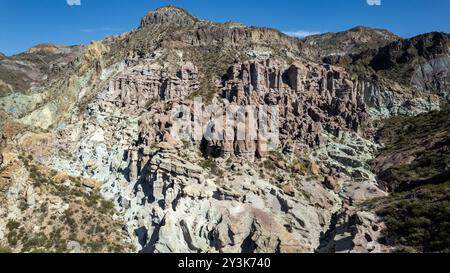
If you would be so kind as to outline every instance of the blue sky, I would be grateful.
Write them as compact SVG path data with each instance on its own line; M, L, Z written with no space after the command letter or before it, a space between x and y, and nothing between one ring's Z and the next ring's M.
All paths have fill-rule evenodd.
M273 27L285 32L304 34L318 32L341 31L359 25L387 29L403 37L411 37L421 33L436 31L450 32L450 0L381 0L381 6L369 6L366 0L230 0L223 1L214 0L81 0L81 5L68 6L67 0L0 0L0 52L10 55L25 51L28 48L43 42L69 45L78 44L85 44L92 40L99 40L109 35L125 32L137 27L142 16L148 12L164 5L172 4L186 9L199 18L220 22L229 21L237 21L248 25Z

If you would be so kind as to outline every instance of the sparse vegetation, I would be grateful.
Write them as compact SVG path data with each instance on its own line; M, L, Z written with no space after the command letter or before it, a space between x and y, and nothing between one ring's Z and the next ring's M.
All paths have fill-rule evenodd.
M156 97L151 99L150 99L146 102L145 106L145 110L146 108L147 110L151 108L154 104L160 101L160 99Z
M394 193L390 197L377 200L372 208L378 207L378 214L383 217L388 229L385 235L388 239L393 239L398 249L404 251L408 249L423 252L450 252L450 181L437 185L426 185L407 192Z
M218 95L219 90L215 84L216 81L221 79L225 75L230 64L232 64L237 52L234 52L214 46L208 46L210 47L194 48L189 51L189 56L198 67L199 73L202 77L200 80L200 89L192 94L189 98L194 98L199 96L203 98L205 103L210 103L215 96Z
M200 163L200 166L204 169L205 169L209 170L211 174L221 177L223 177L224 173L224 172L218 165L213 158L209 158L204 160Z
M387 187L393 191L391 196L372 201L368 206L376 211L383 218L388 228L385 235L388 240L393 240L398 252L450 252L450 182L449 178L450 164L450 109L447 108L439 112L433 112L415 117L399 117L384 121L384 128L380 131L379 138L385 143L386 147L382 152L380 158L384 159L396 156L396 164L380 175ZM409 160L400 160L401 156Z
M14 230L13 230L9 232L7 236L8 244L13 247L17 246L18 240L17 236L17 232Z
M305 161L305 160L298 158L297 158L291 162L289 166L289 169L293 171L295 173L303 174L304 175L308 173L309 171L308 167L308 162Z
M0 253L12 253L12 249L11 248L6 246L1 246L0 244Z
M101 200L100 211L99 209L100 213L107 215L105 214L113 214L115 210L115 206L113 202L105 200Z
M111 218L116 212L114 203L103 199L98 190L84 187L82 178L60 175L55 170L50 170L34 161L32 156L21 154L19 158L28 172L30 181L34 186L40 189L38 194L45 196L45 201L34 207L28 207L25 200L20 200L19 207L23 214L23 220L12 220L7 223L5 237L7 241L7 246L1 248L0 251L11 252L11 251L32 253L55 252L66 252L69 241L80 242L83 252L98 252L111 251L120 252L130 250L131 246L121 241L123 237L120 231L123 224ZM56 200L66 203L69 207L60 215L48 203L49 196ZM39 227L37 232L35 226Z
M8 222L6 226L9 231L13 231L19 228L21 224L19 222L11 220L11 221Z
M385 144L386 148L382 152L380 156L401 155L405 158L410 157L414 159L410 162L401 162L384 172L380 174L381 179L388 182L386 185L388 189L395 191L398 189L404 189L422 183L429 183L433 181L439 180L438 176L446 172L450 171L450 140L450 108L448 107L441 111L437 111L415 117L400 117L394 118L384 121L384 125L377 137Z

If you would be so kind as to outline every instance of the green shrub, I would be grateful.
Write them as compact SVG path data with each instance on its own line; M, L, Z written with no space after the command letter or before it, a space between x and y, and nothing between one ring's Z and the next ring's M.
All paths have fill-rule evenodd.
M97 252L101 251L103 247L103 243L99 242L88 242L87 245L91 250L91 252Z
M422 252L450 252L450 181L439 185L427 185L419 187L411 191L393 194L392 196L378 200L379 204L383 204L382 209L378 210L378 214L383 217L387 227L386 236L395 239L396 243L401 247L412 248Z
M23 241L22 252L29 252L38 251L40 248L41 252L45 246L47 246L49 240L45 234L41 233L38 234L33 236L29 239Z
M378 132L378 138L386 145L380 156L388 159L400 154L405 158L412 158L412 161L406 160L402 163L393 166L379 175L389 190L393 191L391 196L374 201L372 205L378 208L378 214L382 216L387 226L386 236L395 241L394 245L398 246L398 251L405 252L450 252L450 181L448 175L450 164L450 149L448 149L450 142L450 109L447 105L442 111L436 111L414 117L397 117L383 121L384 127Z
M12 231L18 229L21 225L20 223L16 221L11 220L7 223L6 227L10 230L8 231Z
M209 170L211 174L221 177L223 177L224 173L224 172L217 164L214 159L210 158L209 159L203 160L200 164L200 165L203 169L207 169Z
M16 231L12 231L7 235L7 239L9 244L10 245L14 247L17 246L18 240Z
M115 208L115 206L113 202L105 200L102 200L101 203L99 212L103 214L106 214L114 212Z

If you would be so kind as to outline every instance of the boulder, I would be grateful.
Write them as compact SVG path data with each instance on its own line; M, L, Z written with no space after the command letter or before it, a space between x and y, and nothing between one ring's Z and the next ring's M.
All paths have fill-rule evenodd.
M340 190L340 186L336 177L332 176L325 176L323 184L329 189L338 192Z

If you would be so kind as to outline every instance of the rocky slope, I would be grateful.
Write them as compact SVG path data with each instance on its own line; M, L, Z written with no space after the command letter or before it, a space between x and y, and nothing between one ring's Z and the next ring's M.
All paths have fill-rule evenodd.
M248 27L234 23L219 24L201 20L179 8L168 6L146 14L137 30L79 47L41 45L24 54L0 60L7 90L0 99L2 150L0 160L4 189L0 243L18 251L61 251L68 242L80 251L209 252L386 252L395 248L381 238L388 226L375 210L360 206L369 200L386 197L390 188L375 174L381 169L372 167L371 162L381 147L374 137L374 120L397 115L414 115L441 107L440 96L449 91L446 84L433 85L436 90L429 92L412 83L397 82L366 64L353 66L341 60L380 51L398 38L385 31L357 28L345 33L298 40L273 29ZM259 109L269 109L268 116L278 117L274 138L255 135L239 136L239 124L234 124L223 139L193 136L180 140L173 133L178 123L171 109L178 105L195 111L199 97L209 106L199 120L190 112L184 119L197 121L210 136L217 136L221 123L217 113L229 106L254 106ZM48 219L33 230L22 222L23 217L42 218L46 211L36 212L37 208L58 199L48 215L66 219L56 225ZM247 131L251 129L261 132L266 127L253 121L252 111L239 114ZM39 74L33 87L19 87L29 73ZM59 232L59 240L43 243L53 232ZM341 48L327 47L334 39L339 39ZM325 58L331 54L342 56L338 61ZM17 83L12 82L7 73L16 73ZM25 61L27 68L16 69ZM5 61L14 65L4 66Z
M9 57L2 55L0 57L0 97L15 93L21 93L26 94L32 92L30 89L36 88L49 77L54 76L63 67L71 62L75 58L79 51L79 47L70 47L59 45L42 44L29 49L28 52Z
M378 173L382 185L391 190L393 194L386 199L376 200L370 205L386 222L388 229L384 236L395 245L398 251L427 252L448 252L449 198L450 189L449 180L450 163L449 148L450 138L450 111L448 107L439 112L433 112L413 118L395 118L384 122L378 136L380 140L386 147L371 163L373 167Z
M371 49L355 54L350 54L336 58L330 57L323 59L328 63L348 67L354 71L361 78L375 78L378 83L384 83L395 82L399 87L397 88L409 89L413 92L415 97L419 94L435 94L445 100L449 100L448 85L450 72L449 65L449 35L445 33L440 33L437 32L420 35L409 39L399 39L382 47L375 49Z
M115 208L114 203L104 200L99 193L101 182L93 179L71 176L65 172L52 169L39 162L43 157L51 156L52 148L49 144L53 138L52 133L36 131L16 123L8 123L3 128L3 133L0 145L2 152L0 174L0 241L2 251L27 252L127 252L135 250L130 241L122 229L123 224Z

